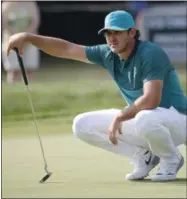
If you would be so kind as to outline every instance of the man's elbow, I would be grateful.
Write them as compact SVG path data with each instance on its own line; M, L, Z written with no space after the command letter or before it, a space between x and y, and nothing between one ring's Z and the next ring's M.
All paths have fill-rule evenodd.
M158 107L160 105L155 103L151 103L147 105L146 104L146 109L150 109L148 110L153 109L154 109Z
M148 98L146 101L146 105L145 103L146 109L154 109L158 107L159 107L161 100L162 99L154 98Z

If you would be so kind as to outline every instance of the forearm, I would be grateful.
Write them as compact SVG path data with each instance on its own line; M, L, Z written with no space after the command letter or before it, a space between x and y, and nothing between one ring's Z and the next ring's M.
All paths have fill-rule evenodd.
M150 100L146 97L144 96L142 96L138 98L133 104L121 111L117 117L118 120L120 121L124 121L134 118L138 112L140 112L142 110L146 110L156 108L156 104L150 102L152 101Z
M57 38L44 36L32 34L28 33L26 37L26 42L33 44L35 46L44 52L52 56L63 58L66 58L68 53L68 49L70 48L71 43L67 41Z

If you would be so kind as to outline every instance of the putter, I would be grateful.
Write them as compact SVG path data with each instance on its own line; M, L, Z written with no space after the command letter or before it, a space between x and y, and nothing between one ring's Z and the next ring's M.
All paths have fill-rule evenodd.
M38 182L43 183L52 175L52 172L49 172L48 169L47 162L45 157L44 150L42 142L39 131L38 126L36 120L35 112L31 97L30 93L31 93L28 86L28 81L25 70L22 58L19 54L18 49L16 48L14 48L14 50L16 53L20 68L21 68L21 70L23 78L27 91L28 97L31 107L33 118L35 125L37 133L39 140L41 150L44 163L44 169L46 173L46 175Z

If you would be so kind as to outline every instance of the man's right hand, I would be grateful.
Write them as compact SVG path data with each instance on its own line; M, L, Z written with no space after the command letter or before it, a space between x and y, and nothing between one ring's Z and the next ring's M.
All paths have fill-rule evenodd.
M23 50L25 45L28 41L28 39L29 33L25 33L25 32L23 33L19 33L15 34L10 37L9 42L7 49L7 55L9 55L10 51L14 49L15 48L17 48L20 56L21 55L23 54Z

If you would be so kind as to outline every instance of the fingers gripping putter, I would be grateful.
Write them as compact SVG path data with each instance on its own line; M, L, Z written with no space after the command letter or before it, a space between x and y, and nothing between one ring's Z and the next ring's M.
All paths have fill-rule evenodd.
M16 48L14 48L14 50L16 53L17 57L21 70L23 78L27 91L29 101L31 106L33 118L35 125L37 133L39 140L41 150L44 163L44 169L46 173L46 175L38 182L43 183L52 175L52 173L48 171L48 169L47 162L45 157L44 150L42 142L39 131L38 126L36 120L35 112L31 97L30 91L28 85L28 81L25 70L22 58L19 54L18 49Z

